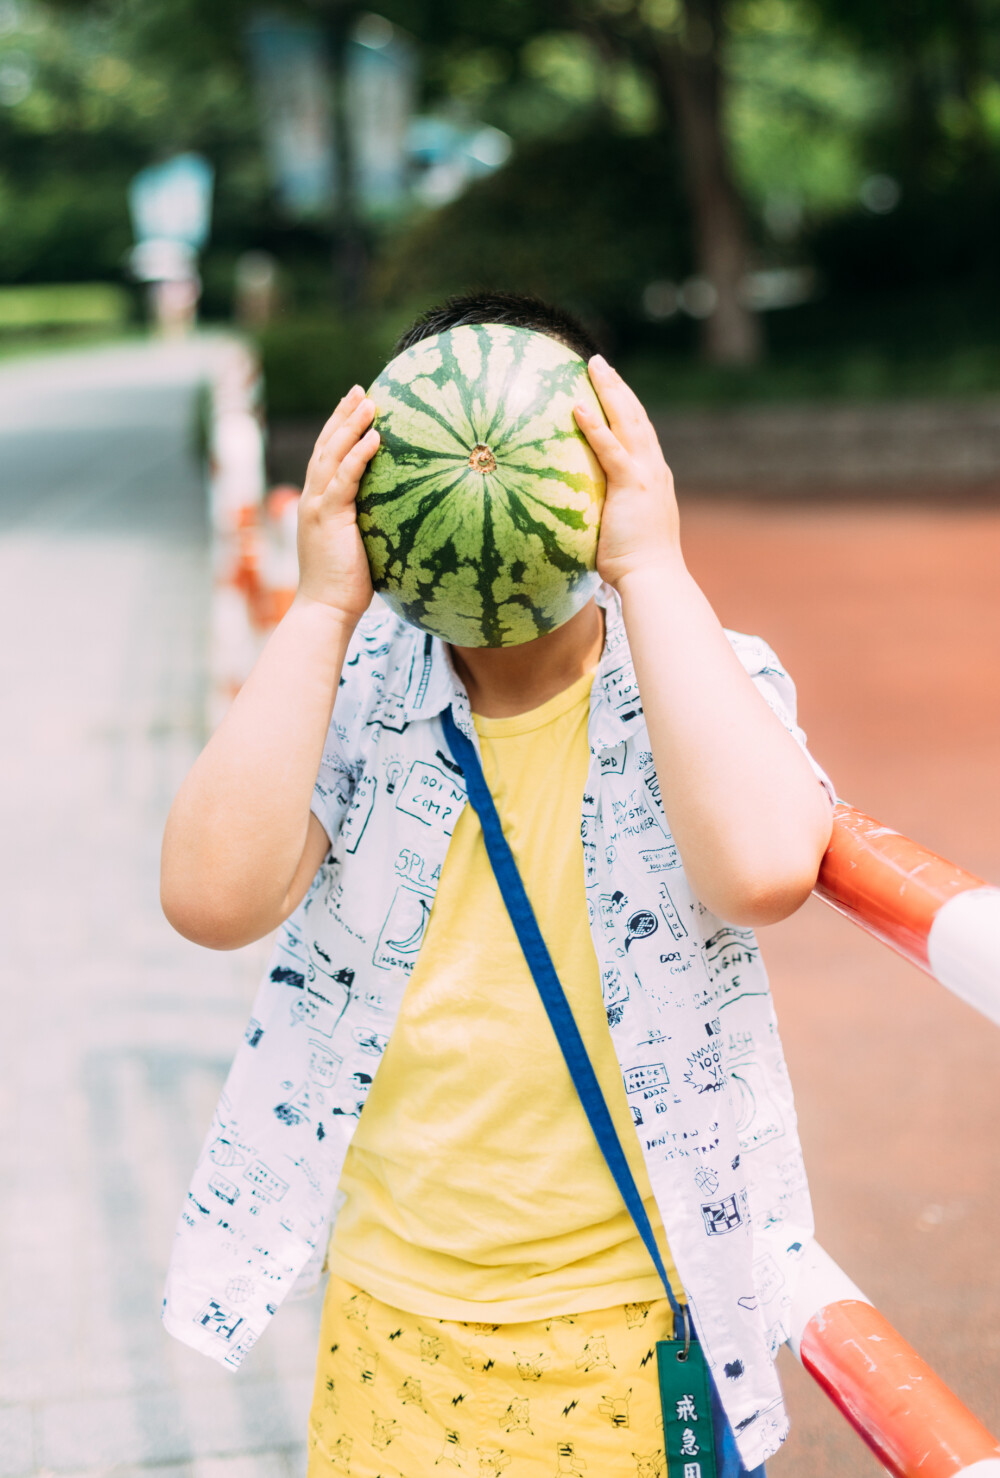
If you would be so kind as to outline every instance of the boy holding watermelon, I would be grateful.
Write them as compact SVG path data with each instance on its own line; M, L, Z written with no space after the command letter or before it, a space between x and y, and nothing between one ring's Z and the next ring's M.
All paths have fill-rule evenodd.
M665 1478L664 1431L653 1352L673 1327L665 1290L596 1145L492 872L447 724L472 741L646 1212L674 1301L688 1305L713 1381L715 1460L689 1394L678 1398L669 1478L728 1478L760 1467L788 1430L771 1361L785 1335L797 1261L813 1230L791 1099L753 926L787 917L809 894L831 831L831 793L794 723L794 688L765 644L724 631L684 565L671 475L643 407L574 321L536 301L493 294L455 300L418 321L369 398L356 386L334 411L313 452L300 509L298 597L176 799L164 840L163 907L181 933L213 948L234 948L280 927L273 959L216 1115L180 1227L164 1318L175 1335L236 1368L291 1285L322 1260L332 1204L337 1207L310 1434L310 1476L461 1474ZM597 575L580 568L578 543L593 525ZM372 569L404 619L372 604ZM602 470L607 492L597 537L593 481ZM402 498L407 518L390 527L389 494Z

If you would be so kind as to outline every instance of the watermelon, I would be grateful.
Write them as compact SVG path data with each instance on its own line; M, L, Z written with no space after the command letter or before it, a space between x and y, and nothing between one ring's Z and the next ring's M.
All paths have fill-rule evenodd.
M582 358L545 334L503 325L460 326L423 340L393 359L370 388L381 443L362 480L357 501L358 521L376 589L391 608L410 623L449 642L466 647L504 647L524 643L558 627L581 609L597 589L596 548L606 485L601 467L573 419L572 406L579 400L602 414Z

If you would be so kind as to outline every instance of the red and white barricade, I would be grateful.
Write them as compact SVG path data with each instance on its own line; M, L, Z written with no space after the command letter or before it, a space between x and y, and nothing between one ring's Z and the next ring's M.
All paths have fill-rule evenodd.
M1000 1443L949 1389L820 1246L812 1244L804 1255L799 1286L792 1310L791 1349L895 1478L1000 1478ZM1000 890L846 805L837 805L832 839L822 865L816 892L825 901L1000 1024Z
M1000 888L989 886L981 879L847 805L836 807L833 836L821 869L816 892L826 902L924 970L957 995L1000 1025Z
M819 1245L814 1243L805 1252L792 1314L791 1347L798 1358L892 1475L898 1478L955 1478L959 1474L980 1478L1000 1478L1000 1443L931 1369Z
M210 623L210 676L207 719L210 729L216 726L246 679L266 639L291 604L297 584L296 527L299 489L283 487L266 492L262 390L259 363L249 346L233 340L210 387L208 495L212 537L213 590Z
M264 634L270 633L288 611L296 592L298 580L297 533L298 505L302 490L286 485L271 488L264 500L257 525L258 537L256 583L251 596L251 607L255 625Z

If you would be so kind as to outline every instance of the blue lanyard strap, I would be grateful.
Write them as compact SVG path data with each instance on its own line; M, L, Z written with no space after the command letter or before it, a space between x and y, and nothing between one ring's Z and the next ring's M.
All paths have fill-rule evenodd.
M612 1176L662 1282L679 1327L689 1329L670 1283L651 1225L578 1027L543 939L489 789L474 745L457 727L450 707L441 714L447 744L464 774L468 798L479 817L488 856L504 902L588 1120Z

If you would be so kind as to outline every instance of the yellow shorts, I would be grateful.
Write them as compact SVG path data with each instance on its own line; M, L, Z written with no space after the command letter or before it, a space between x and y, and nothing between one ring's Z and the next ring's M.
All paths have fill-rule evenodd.
M463 1323L430 1319L396 1310L342 1280L331 1278L324 1304L316 1384L310 1420L308 1478L428 1478L433 1471L454 1478L666 1478L655 1356L655 1341L671 1336L672 1318L667 1299L516 1324Z

